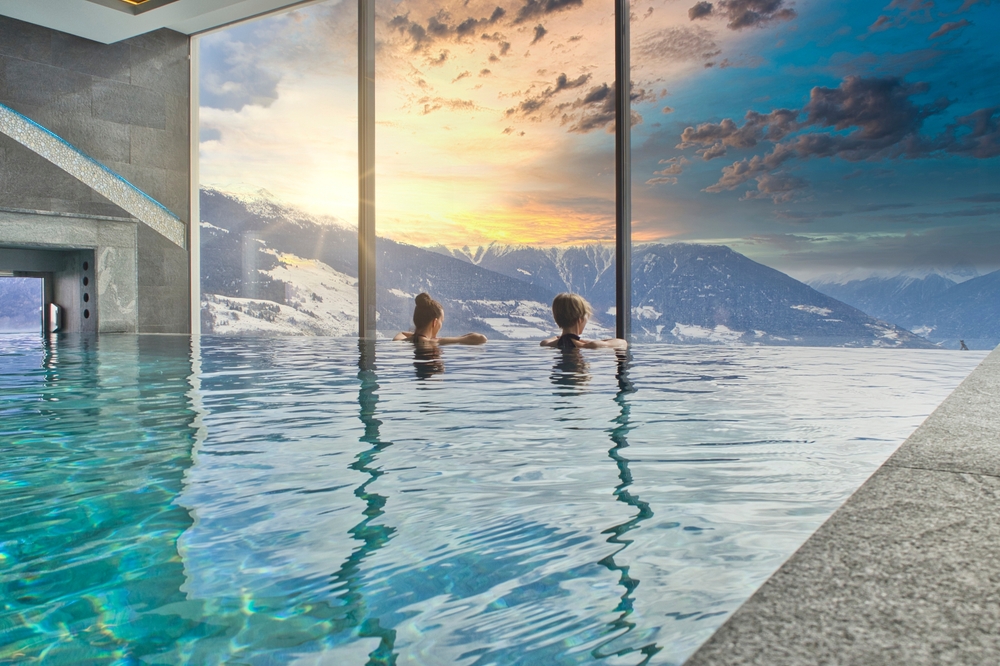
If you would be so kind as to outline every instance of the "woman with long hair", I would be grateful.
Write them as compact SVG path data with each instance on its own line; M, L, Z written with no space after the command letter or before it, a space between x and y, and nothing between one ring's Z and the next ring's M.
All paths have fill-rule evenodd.
M401 332L395 336L393 340L408 340L416 344L427 345L458 344L475 345L487 343L487 336L477 333L470 333L457 337L437 337L444 323L444 313L442 305L425 293L419 293L415 299L415 307L413 316L414 332Z

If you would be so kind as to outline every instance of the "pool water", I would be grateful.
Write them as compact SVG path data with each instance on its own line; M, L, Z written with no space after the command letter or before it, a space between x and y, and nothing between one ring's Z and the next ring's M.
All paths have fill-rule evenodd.
M985 352L859 349L636 346L627 359L604 349L569 354L511 341L418 355L409 344L316 338L246 339L165 336L61 338L48 345L34 336L3 336L0 350L0 663L91 664L680 664L843 502L985 356Z

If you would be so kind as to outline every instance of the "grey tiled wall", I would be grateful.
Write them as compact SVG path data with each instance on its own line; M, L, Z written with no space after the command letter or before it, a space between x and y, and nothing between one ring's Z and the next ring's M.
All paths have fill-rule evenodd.
M109 46L0 16L0 101L50 130L129 180L188 223L189 219L189 88L190 84L189 37L164 29ZM125 212L72 177L15 142L0 135L0 207L94 215L127 216ZM138 253L139 327L140 332L188 332L189 293L188 254L140 225Z

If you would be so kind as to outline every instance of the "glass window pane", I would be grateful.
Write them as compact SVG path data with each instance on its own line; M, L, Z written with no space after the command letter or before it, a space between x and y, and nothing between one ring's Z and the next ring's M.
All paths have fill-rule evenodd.
M38 278L8 277L0 277L0 333L19 333L28 332L39 333L42 329L42 279Z
M378 2L376 185L377 230L381 238L378 271L379 332L389 335L411 329L415 295L425 290L442 302L446 313L443 336L479 331L494 339L541 339L556 331L549 308L553 295L563 291L580 292L592 301L598 313L588 327L587 335L606 336L614 331L614 317L606 312L614 303L614 4L609 0L581 3L463 2Z
M231 27L200 39L200 129L202 332L218 334L305 335L355 335L357 330L357 7L349 3L325 2Z
M996 314L1000 263L1000 220L996 206L1000 172L997 98L1000 93L1000 56L992 43L1000 15L982 2L955 3L943 14L921 3L809 2L711 2L663 3L641 0L633 4L632 62L635 84L652 92L634 104L645 122L633 128L634 240L664 244L635 250L634 328L641 340L924 347L929 342L958 350L961 341L987 349L1000 343Z

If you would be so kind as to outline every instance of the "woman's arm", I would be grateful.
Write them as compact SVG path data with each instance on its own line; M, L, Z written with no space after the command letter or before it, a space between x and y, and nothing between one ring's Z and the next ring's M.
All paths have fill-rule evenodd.
M404 331L399 333L395 336L394 335L393 341L408 340L412 338L414 334L413 332Z
M540 346L548 347L552 347L556 346L558 339L559 341L559 336L553 336L540 342Z
M488 341L485 335L477 333L466 333L468 334L458 337L453 337L437 338L436 341L439 344L454 344L477 345L484 344Z

